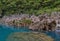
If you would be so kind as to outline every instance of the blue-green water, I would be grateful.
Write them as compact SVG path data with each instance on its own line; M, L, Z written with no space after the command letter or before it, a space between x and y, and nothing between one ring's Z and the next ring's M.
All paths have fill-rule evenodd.
M10 34L14 32L29 32L31 30L27 29L23 28L23 27L19 29L13 28L12 27L12 26L0 25L0 41L6 41L6 39L8 36ZM53 37L55 40L56 41L60 41L60 34L59 34L56 32L43 32L45 33L49 36Z
M51 32L43 32L46 33L49 37L50 35L53 39L54 37L54 41L60 41L60 32L53 32L49 31Z

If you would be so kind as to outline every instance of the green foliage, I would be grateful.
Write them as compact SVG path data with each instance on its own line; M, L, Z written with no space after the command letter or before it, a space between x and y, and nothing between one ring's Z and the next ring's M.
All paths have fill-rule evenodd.
M21 20L20 22L28 24L32 23L32 21L31 20L23 19L25 20Z
M60 0L0 0L0 12L3 10L5 10L5 15L13 14L17 13L21 13L32 14L36 14L36 15L46 12L56 11L60 11L59 6L60 8Z

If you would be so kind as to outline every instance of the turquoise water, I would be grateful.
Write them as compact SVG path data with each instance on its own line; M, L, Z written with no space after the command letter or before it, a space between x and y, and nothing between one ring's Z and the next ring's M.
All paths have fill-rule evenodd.
M51 32L43 32L46 33L49 37L50 35L53 39L54 37L54 41L60 41L60 32L53 32L49 31Z
M6 41L6 39L8 36L10 34L14 32L29 32L30 30L26 28L26 29L22 27L20 29L16 29L16 27L12 28L13 26L0 25L0 41ZM60 34L59 34L56 32L43 32L45 33L49 36L53 37L55 40L56 41L60 41Z

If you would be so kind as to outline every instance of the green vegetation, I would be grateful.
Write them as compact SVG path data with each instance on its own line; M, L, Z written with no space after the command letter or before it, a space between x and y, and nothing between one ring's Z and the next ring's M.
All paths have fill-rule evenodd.
M31 20L25 19L23 20L20 21L20 22L28 24L31 24L33 22Z
M60 11L60 0L0 0L0 13L2 13L3 11L1 10L4 10L4 13L6 15L18 13L22 13L31 14L36 14L37 15L42 13L49 12L47 13L54 11Z
M33 22L29 19L23 19L21 20L15 20L8 22L11 23L13 25L19 26L17 25L22 25L25 26L23 25L27 26L31 24Z
M17 33L10 34L7 39L7 41L53 41L55 40L43 33L38 33L34 32L36 33L26 32L28 33L24 32L25 33L15 32Z

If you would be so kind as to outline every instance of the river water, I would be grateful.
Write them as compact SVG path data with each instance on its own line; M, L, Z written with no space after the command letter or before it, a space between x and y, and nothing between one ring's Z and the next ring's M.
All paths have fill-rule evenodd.
M6 40L8 36L9 35L14 32L30 32L30 30L26 28L26 29L22 27L20 29L14 28L16 27L12 28L14 27L12 26L0 25L0 41L6 41ZM60 41L60 32L53 32L49 31L51 32L42 32L45 33L49 36L50 36L56 40L54 41Z

